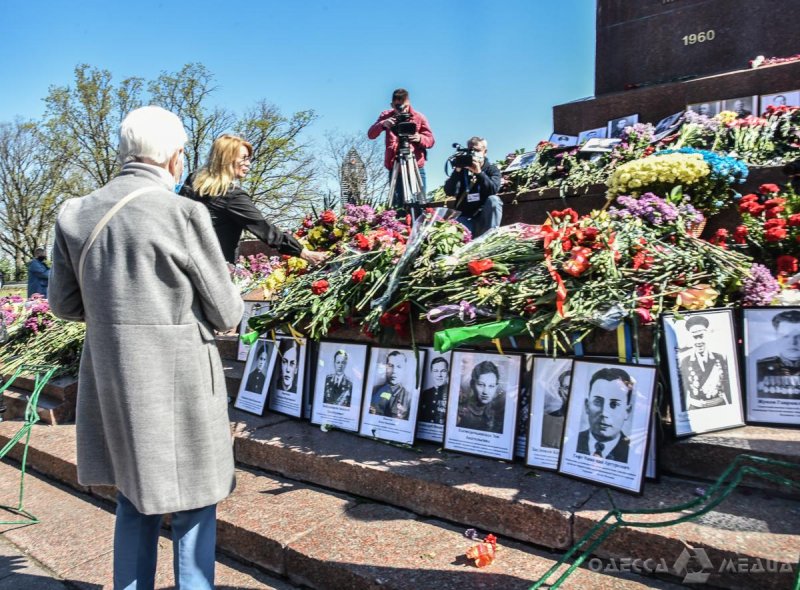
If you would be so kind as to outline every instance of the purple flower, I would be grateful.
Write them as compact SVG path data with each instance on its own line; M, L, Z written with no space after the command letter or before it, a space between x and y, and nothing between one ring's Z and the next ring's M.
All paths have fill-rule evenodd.
M750 268L750 273L743 283L743 297L742 301L745 306L762 306L770 304L780 291L780 285L770 272L766 266L759 264L753 264Z

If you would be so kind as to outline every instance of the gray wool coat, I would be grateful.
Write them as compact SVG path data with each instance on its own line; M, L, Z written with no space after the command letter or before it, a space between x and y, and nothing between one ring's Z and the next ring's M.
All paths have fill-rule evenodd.
M174 194L171 176L155 166L133 163L124 166L121 173L104 187L87 196L67 201L57 219L49 295L51 308L57 317L86 323L86 337L80 365L76 415L78 480L83 485L115 485L143 514L161 514L213 505L228 495L235 487L233 454L224 375L212 329L225 330L239 324L244 303L231 281L205 206ZM81 251L96 223L117 201L138 188L152 185L152 190L133 199L116 213L91 247L86 260L83 291L79 288L76 274Z

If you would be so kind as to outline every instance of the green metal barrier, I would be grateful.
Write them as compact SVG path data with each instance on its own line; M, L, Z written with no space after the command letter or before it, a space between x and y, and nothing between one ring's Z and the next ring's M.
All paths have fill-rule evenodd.
M22 373L34 376L34 387L26 405L24 417L21 428L0 450L0 459L4 458L16 444L24 439L24 447L21 459L21 471L18 501L16 506L0 505L0 509L15 513L23 518L16 520L0 520L0 525L25 525L38 523L39 519L24 509L24 488L27 456L32 428L40 419L37 410L39 396L44 388L59 367L44 365L22 365L15 372L0 388L0 398Z

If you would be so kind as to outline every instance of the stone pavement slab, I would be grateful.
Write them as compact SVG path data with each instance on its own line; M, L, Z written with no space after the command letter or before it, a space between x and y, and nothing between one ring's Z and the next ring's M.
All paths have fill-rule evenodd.
M670 565L674 564L685 549L702 550L712 563L708 583L729 588L790 588L800 556L800 501L775 497L764 491L744 489L734 490L728 498L697 519L662 528L625 528L614 531L596 553L603 557L664 560ZM645 497L637 497L611 492L616 508L633 510L668 507L698 499L698 486L670 478L664 478L659 483L649 485ZM594 497L575 514L575 535L578 540L613 507L605 493ZM647 523L667 522L689 512L627 516L626 520ZM759 563L765 571L758 571ZM739 567L740 560L747 565Z
M416 513L493 529L496 533L554 548L567 548L571 543L571 512L597 491L595 487L549 473L534 470L523 465L443 452L432 444L419 444L416 451L398 447L336 431L323 432L319 427L295 420L287 420L272 426L238 434L235 440L235 457L241 463L279 473L289 478L310 482L408 509Z
M26 477L25 507L41 520L40 524L24 526L10 525L0 526L0 589L45 588L65 588L64 584L52 578L68 581L69 587L90 590L110 588L113 577L113 537L114 521L113 506L88 497L79 495L37 475ZM219 556L217 567L217 589L225 588L290 590L293 585L241 564L225 556ZM159 556L156 581L156 588L174 588L174 577L172 571L172 544L166 532L159 541ZM14 487L13 482L17 466L0 462L0 497L5 498ZM22 551L36 558L48 571L20 558Z

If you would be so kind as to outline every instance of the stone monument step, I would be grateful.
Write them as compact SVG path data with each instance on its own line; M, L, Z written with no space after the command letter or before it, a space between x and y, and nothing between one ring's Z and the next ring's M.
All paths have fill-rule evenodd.
M111 588L113 584L113 557L114 505L74 491L37 474L29 473L25 480L24 507L42 521L35 526L0 525L1 551L0 562L6 561L0 569L0 588L18 590L51 588L55 589L80 588L88 589ZM297 586L219 553L217 558L215 587L222 588L248 590L293 590ZM169 532L164 530L159 541L156 589L174 588L171 542ZM19 482L19 467L15 464L0 462L0 503L16 505ZM20 567L20 556L27 556L40 565L36 569ZM3 510L0 514L1 520L13 520L16 514ZM9 570L13 571L7 579L3 574Z
M77 376L59 376L51 379L44 387L42 394L61 400L68 401L74 403L76 398L78 382ZM35 384L35 380L29 376L19 375L13 384L13 387L24 390L33 391ZM4 383L13 375L5 373L0 373L0 380Z
M751 454L800 465L800 429L785 427L744 426L738 428L692 436L667 442L660 450L660 466L665 473L711 481L716 480L733 460L741 454ZM747 476L743 483L749 487L770 489L800 498L800 489L786 487L762 478ZM788 469L784 470L772 467L771 471L791 479L798 479L800 472Z
M422 518L411 512L254 470L237 469L237 490L218 506L218 550L236 560L223 562L218 583L222 587L230 569L242 570L238 560L289 579L289 583L259 574L262 585L229 585L238 588L288 588L295 584L322 590L338 589L359 590L422 588L483 588L489 590L527 589L552 566L559 556L500 536L497 560L485 569L474 568L464 554L474 542L464 537L464 527L437 520ZM64 488L32 473L27 481L26 507L43 520L40 525L9 530L0 527L0 532L55 571L77 583L106 584L110 574L113 519L111 504ZM624 569L597 559L575 571L562 587L629 590L649 588L671 589L684 587L673 581L616 571ZM73 426L36 427L34 441L49 443L53 454L70 442L65 434L52 435L53 430L75 431ZM0 464L0 495L13 498L18 473L10 464ZM162 546L165 554L159 564L159 583L169 582L169 546L165 534ZM63 475L47 473L48 464L39 465L40 452L29 456L33 468L55 478ZM110 495L109 488L93 489L89 492L104 499ZM75 485L74 479L68 478L66 485ZM63 454L70 457L71 449L65 449ZM603 568L609 573L592 571Z
M67 401L44 394L40 394L37 407L37 412L41 420L49 425L63 424L74 420L75 414L75 399ZM2 416L4 420L23 419L30 395L30 391L10 386L3 394L3 399L7 410Z

